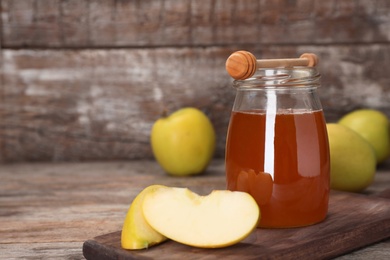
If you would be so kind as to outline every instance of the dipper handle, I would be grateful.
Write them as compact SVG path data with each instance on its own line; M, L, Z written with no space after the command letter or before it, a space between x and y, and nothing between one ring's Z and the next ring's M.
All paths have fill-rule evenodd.
M237 80L243 80L248 78L252 76L258 68L266 68L285 67L304 66L313 67L318 64L318 59L316 55L312 53L305 53L300 56L300 58L278 59L263 59L257 60L255 56L251 53L246 51L237 51L230 55L226 62L226 69L231 77Z

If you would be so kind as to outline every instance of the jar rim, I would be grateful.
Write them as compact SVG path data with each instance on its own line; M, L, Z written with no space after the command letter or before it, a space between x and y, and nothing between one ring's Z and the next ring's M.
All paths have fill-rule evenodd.
M281 88L304 87L319 87L321 75L315 67L298 67L286 68L264 68L258 69L254 75L250 78L243 80L233 80L233 86L239 89L243 88L247 89L258 88Z

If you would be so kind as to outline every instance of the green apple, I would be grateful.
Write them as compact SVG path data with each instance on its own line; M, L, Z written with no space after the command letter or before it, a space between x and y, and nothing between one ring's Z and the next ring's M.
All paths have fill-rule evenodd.
M144 199L143 204L143 213L146 220L156 231L177 242L191 246L205 248L216 248L225 247L239 242L249 235L256 227L260 217L260 210L256 202L250 194L244 192L223 190L216 190L205 196L200 196L186 188L178 188L172 187L167 189L157 189L147 194Z
M166 172L172 175L181 176L192 175L202 173L206 168L212 158L215 149L216 141L215 132L211 122L203 112L195 108L183 108L173 113L169 116L158 119L154 124L151 131L151 144L154 155L158 162Z
M153 185L146 188L140 193L136 197L133 201L127 213L122 230L121 237L121 244L122 248L127 249L143 249L162 242L166 240L167 238L153 229L145 220L142 211L142 206L145 195L158 189L163 189L168 187L157 185Z
M389 120L385 114L380 111L372 109L360 109L349 113L344 116L339 120L339 124L341 124L355 131L359 134L373 146L377 159L377 163L381 163L389 157L390 153L390 129Z
M376 157L372 146L362 137L354 131L342 125L333 123L331 124L327 124L328 137L329 141L331 169L330 174L330 184L332 189L345 191L356 192L361 191L370 185L373 181L376 169Z

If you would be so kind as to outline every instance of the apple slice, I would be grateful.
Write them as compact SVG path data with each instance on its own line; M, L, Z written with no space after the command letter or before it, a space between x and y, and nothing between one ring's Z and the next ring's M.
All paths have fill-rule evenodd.
M139 193L133 201L127 213L122 230L121 237L121 244L122 248L127 249L143 249L148 247L162 242L166 240L167 238L153 229L145 220L142 211L142 206L145 195L149 193L153 192L157 189L162 190L168 187L160 185L153 185L146 188Z
M145 195L142 207L145 219L156 231L173 240L180 243L196 247L207 248L216 248L225 247L237 243L247 237L257 225L260 215L259 207L253 197L247 193L243 192L223 190L215 190L207 196L200 196L185 188L168 187L163 189L155 189L151 192Z

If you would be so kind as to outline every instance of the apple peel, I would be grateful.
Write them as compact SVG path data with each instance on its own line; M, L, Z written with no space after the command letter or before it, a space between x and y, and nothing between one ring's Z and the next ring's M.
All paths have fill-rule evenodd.
M156 231L148 224L144 218L142 211L142 206L145 195L157 189L165 189L169 187L158 185L152 185L147 187L138 194L135 198L131 204L126 216L123 226L121 234L121 244L122 248L127 249L133 250L138 249L144 249L154 245L158 244L167 240L167 238Z
M144 217L151 227L164 236L177 242L191 246L203 248L219 248L229 246L239 242L248 236L257 226L260 216L260 210L256 202L251 195L245 192L222 190L215 190L206 196L201 196L193 192L186 188L180 188L172 187L168 188L157 189L145 195L142 207Z

